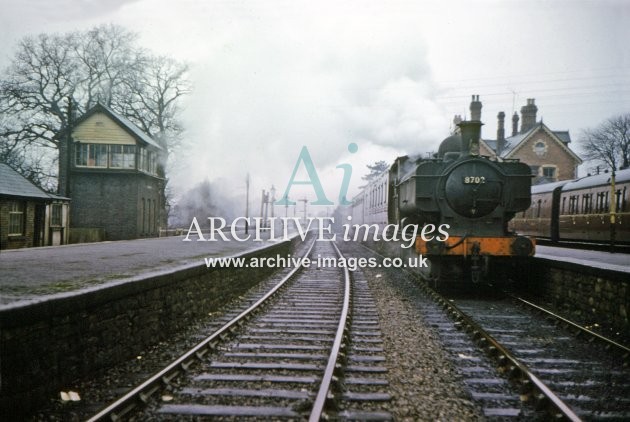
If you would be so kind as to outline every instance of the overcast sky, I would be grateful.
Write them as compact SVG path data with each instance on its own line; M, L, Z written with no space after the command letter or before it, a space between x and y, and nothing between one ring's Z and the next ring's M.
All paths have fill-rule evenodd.
M539 117L553 130L569 130L575 142L582 128L593 127L612 115L630 111L630 4L626 1L352 1L260 0L256 1L150 0L25 0L11 2L0 0L0 66L9 62L15 42L25 35L86 29L101 23L117 23L140 33L140 45L190 63L194 93L185 100L183 116L189 148L179 155L171 180L178 191L201 180L224 180L231 191L244 193L245 175L250 172L255 190L274 185L283 192L302 146L308 147L330 200L336 202L343 171L334 168L343 162L354 165L351 193L355 193L368 164L380 159L391 161L398 155L434 151L449 131L454 113L467 116L471 94L478 94L483 104L484 137L496 138L496 114L502 110L509 116L525 104L527 98L535 98ZM353 155L347 147L352 141L360 147ZM296 191L291 194L313 196L312 190Z

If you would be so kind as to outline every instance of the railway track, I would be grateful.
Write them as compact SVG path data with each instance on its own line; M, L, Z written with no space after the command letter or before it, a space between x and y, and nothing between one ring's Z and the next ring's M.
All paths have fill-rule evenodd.
M630 416L630 371L628 367L630 349L583 329L547 311L543 315L532 312L532 304L526 301L519 300L520 306L516 306L514 301L506 299L490 300L460 300L455 301L463 312L471 316L502 345L509 348L513 355L521 362L580 418L585 419L628 420Z
M522 299L487 294L475 299L469 294L464 297L444 297L419 280L420 285L427 299L422 311L426 322L435 328L463 377L473 398L479 403L488 418L553 419L576 420L630 420L630 349L604 338Z
M366 283L352 281L347 269L311 267L297 268L288 274L267 294L189 351L95 415L88 420L116 420L122 417L138 420L152 419L167 420L210 416L230 419L255 418L281 418L319 420L323 418L365 418L385 420L392 418L382 407L390 398L386 391L385 369L379 347L378 319L370 299ZM314 242L306 253L326 257L341 257L333 242Z
M459 328L473 336L478 344L494 361L500 372L507 374L509 379L518 387L522 400L533 403L536 410L545 410L550 417L571 420L628 420L630 416L630 371L628 367L630 352L628 348L583 329L556 315L519 298L486 298L441 298L437 299L456 321ZM483 393L475 392L473 379L469 381L473 395L487 402L509 400L508 396L486 389Z

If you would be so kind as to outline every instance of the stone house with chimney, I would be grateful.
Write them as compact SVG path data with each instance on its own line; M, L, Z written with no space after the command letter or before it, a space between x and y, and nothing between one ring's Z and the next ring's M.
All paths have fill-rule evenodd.
M480 154L503 159L517 159L529 165L532 170L533 184L540 184L577 178L577 168L583 161L570 149L571 138L568 131L553 130L541 121L537 121L536 115L538 110L534 98L527 99L527 104L521 108L521 117L515 112L512 118L512 128L511 135L506 137L505 130L505 113L501 111L497 116L498 122L496 140L483 137L480 143ZM481 113L482 105L478 95L473 95L470 106L471 120L481 120ZM519 129L519 119L521 123Z

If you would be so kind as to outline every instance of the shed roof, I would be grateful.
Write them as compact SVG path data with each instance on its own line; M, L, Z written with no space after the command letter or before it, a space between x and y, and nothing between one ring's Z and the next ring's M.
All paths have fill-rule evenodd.
M0 163L0 196L6 196L31 198L47 200L58 199L68 200L69 199L57 195L51 194L45 192L9 166L4 163Z

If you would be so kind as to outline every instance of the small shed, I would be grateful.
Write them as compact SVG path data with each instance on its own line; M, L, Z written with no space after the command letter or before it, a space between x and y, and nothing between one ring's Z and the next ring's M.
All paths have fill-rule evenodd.
M40 246L54 246L68 243L69 213L70 199L45 192L5 163L0 163L0 250Z

